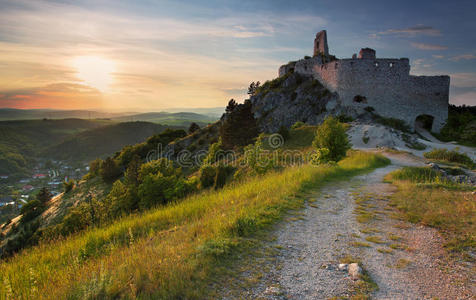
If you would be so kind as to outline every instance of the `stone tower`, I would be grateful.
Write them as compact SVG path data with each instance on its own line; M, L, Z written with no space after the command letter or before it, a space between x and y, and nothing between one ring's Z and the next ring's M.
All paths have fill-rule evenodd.
M362 48L359 53L358 59L376 59L376 51L370 48Z
M314 41L314 51L313 55L315 56L321 53L325 55L329 55L328 45L327 40L327 35L326 30L322 30L316 34L316 37Z

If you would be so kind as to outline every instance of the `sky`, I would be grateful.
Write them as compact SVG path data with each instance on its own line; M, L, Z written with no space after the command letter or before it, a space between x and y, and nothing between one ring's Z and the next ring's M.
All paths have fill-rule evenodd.
M349 58L361 48L370 47L377 51L377 57L409 57L412 75L451 75L450 103L476 105L476 5L476 1L405 1L273 0L189 0L137 0L133 1L115 0L58 0L54 1L34 0L0 0L0 107L23 108L86 109L113 111L155 111L172 108L222 107L232 98L241 101L246 98L246 91L250 82L258 80L262 82L275 78L280 65L312 54L315 34L322 29L327 29L330 53L340 58Z

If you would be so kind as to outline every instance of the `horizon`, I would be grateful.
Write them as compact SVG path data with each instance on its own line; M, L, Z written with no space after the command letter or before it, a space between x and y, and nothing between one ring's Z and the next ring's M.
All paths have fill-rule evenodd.
M447 75L451 76L450 105L476 105L476 38L464 33L476 31L476 22L472 21L476 4L467 0L450 7L443 1L384 3L373 1L299 1L290 4L285 1L265 1L258 3L250 1L191 1L187 3L163 0L153 4L147 1L60 1L0 0L0 107L23 109L88 110L110 112L157 112L180 108L193 109L225 107L231 97L240 102L247 98L246 92L250 82L271 80L276 77L280 65L312 54L313 40L318 30L327 30L330 53L340 58L349 58L361 48L370 47L376 50L378 57L409 57L412 75Z

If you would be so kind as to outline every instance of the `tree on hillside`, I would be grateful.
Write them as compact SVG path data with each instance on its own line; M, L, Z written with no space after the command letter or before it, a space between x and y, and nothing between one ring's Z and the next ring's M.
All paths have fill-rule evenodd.
M220 132L222 140L223 149L231 149L237 146L245 146L253 142L253 140L258 134L258 128L252 112L252 105L250 100L245 100L244 104L237 105L233 98L228 104L222 126L221 127Z
M200 127L197 123L193 122L192 122L189 127L188 132L190 134L194 133L195 131L200 130Z
M234 99L230 99L227 106L225 110L225 113L228 114L232 113L233 111L238 105Z
M254 95L260 86L260 81L255 82L251 82L249 87L248 88L248 92L247 92L250 96Z
M115 180L121 176L122 172L118 165L116 164L115 160L110 157L109 157L101 164L101 168L99 172L101 174L100 175L105 182L110 183L114 182Z
M47 202L51 199L53 195L50 192L46 187L43 187L39 192L37 195L37 199L42 203L46 203Z
M319 150L319 153L325 153L326 158L325 156L324 160L338 161L344 157L346 153L351 147L346 131L345 125L336 118L329 116L322 124L317 127L315 138L313 142L313 146Z

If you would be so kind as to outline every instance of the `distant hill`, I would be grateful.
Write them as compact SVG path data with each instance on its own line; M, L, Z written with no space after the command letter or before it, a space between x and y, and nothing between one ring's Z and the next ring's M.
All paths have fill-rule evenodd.
M220 118L225 111L225 107L214 107L210 108L176 108L166 109L163 111L171 113L186 112L190 112L209 116L216 119Z
M70 136L85 130L101 127L111 122L105 121L74 119L65 119L61 120L27 120L5 121L0 121L0 174L10 175L13 173L26 173L28 165L45 149L50 146L58 143Z
M148 113L144 113L113 118L113 120L120 122L133 121L141 121L157 123L165 125L183 126L188 127L190 123L194 122L202 126L215 122L218 118L214 118L210 116L189 112L167 113L169 112L150 112Z
M51 119L64 119L69 118L92 119L99 119L112 118L128 114L129 113L111 113L94 111L82 110L63 110L41 109L20 109L4 108L0 108L0 121L11 120L23 120L44 119L44 118Z
M89 161L94 159L111 155L120 150L125 146L139 143L145 141L148 137L161 132L168 128L179 128L181 127L167 126L146 122L139 121L137 122L127 122L109 125L102 127L84 131L74 135L67 139L57 144L47 148L42 155L48 157L60 160L81 161Z

